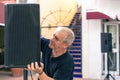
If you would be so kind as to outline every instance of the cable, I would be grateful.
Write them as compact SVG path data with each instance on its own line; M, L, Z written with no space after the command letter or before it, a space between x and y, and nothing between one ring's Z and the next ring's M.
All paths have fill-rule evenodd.
M30 71L31 80L33 80L32 71Z

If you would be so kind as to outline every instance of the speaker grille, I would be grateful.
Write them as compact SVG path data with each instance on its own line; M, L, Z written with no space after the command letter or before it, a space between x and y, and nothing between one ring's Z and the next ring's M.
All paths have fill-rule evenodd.
M40 59L40 22L39 17L40 19L39 12L39 5L37 4L7 4L5 7L5 27L6 25L5 32L5 65L9 67L26 67L26 65L32 62L39 61Z
M112 52L112 34L110 33L101 33L101 52Z

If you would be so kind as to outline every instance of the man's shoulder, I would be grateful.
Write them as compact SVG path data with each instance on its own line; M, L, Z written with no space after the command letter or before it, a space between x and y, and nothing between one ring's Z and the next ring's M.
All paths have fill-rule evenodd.
M43 37L39 38L41 39L41 42L46 42L44 43L49 42L50 42L50 39Z

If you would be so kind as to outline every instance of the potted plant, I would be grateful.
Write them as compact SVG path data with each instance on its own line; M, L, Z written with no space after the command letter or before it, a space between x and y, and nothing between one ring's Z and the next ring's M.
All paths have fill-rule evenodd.
M18 77L22 76L22 68L11 68L12 76L14 77Z

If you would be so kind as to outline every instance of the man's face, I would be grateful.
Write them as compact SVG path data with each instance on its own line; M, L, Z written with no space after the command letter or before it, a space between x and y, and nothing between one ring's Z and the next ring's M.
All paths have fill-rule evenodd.
M51 39L50 38L50 42L49 47L55 50L57 49L61 49L65 48L65 43L63 42L64 38L65 40L66 34L60 31L56 31L53 35Z

